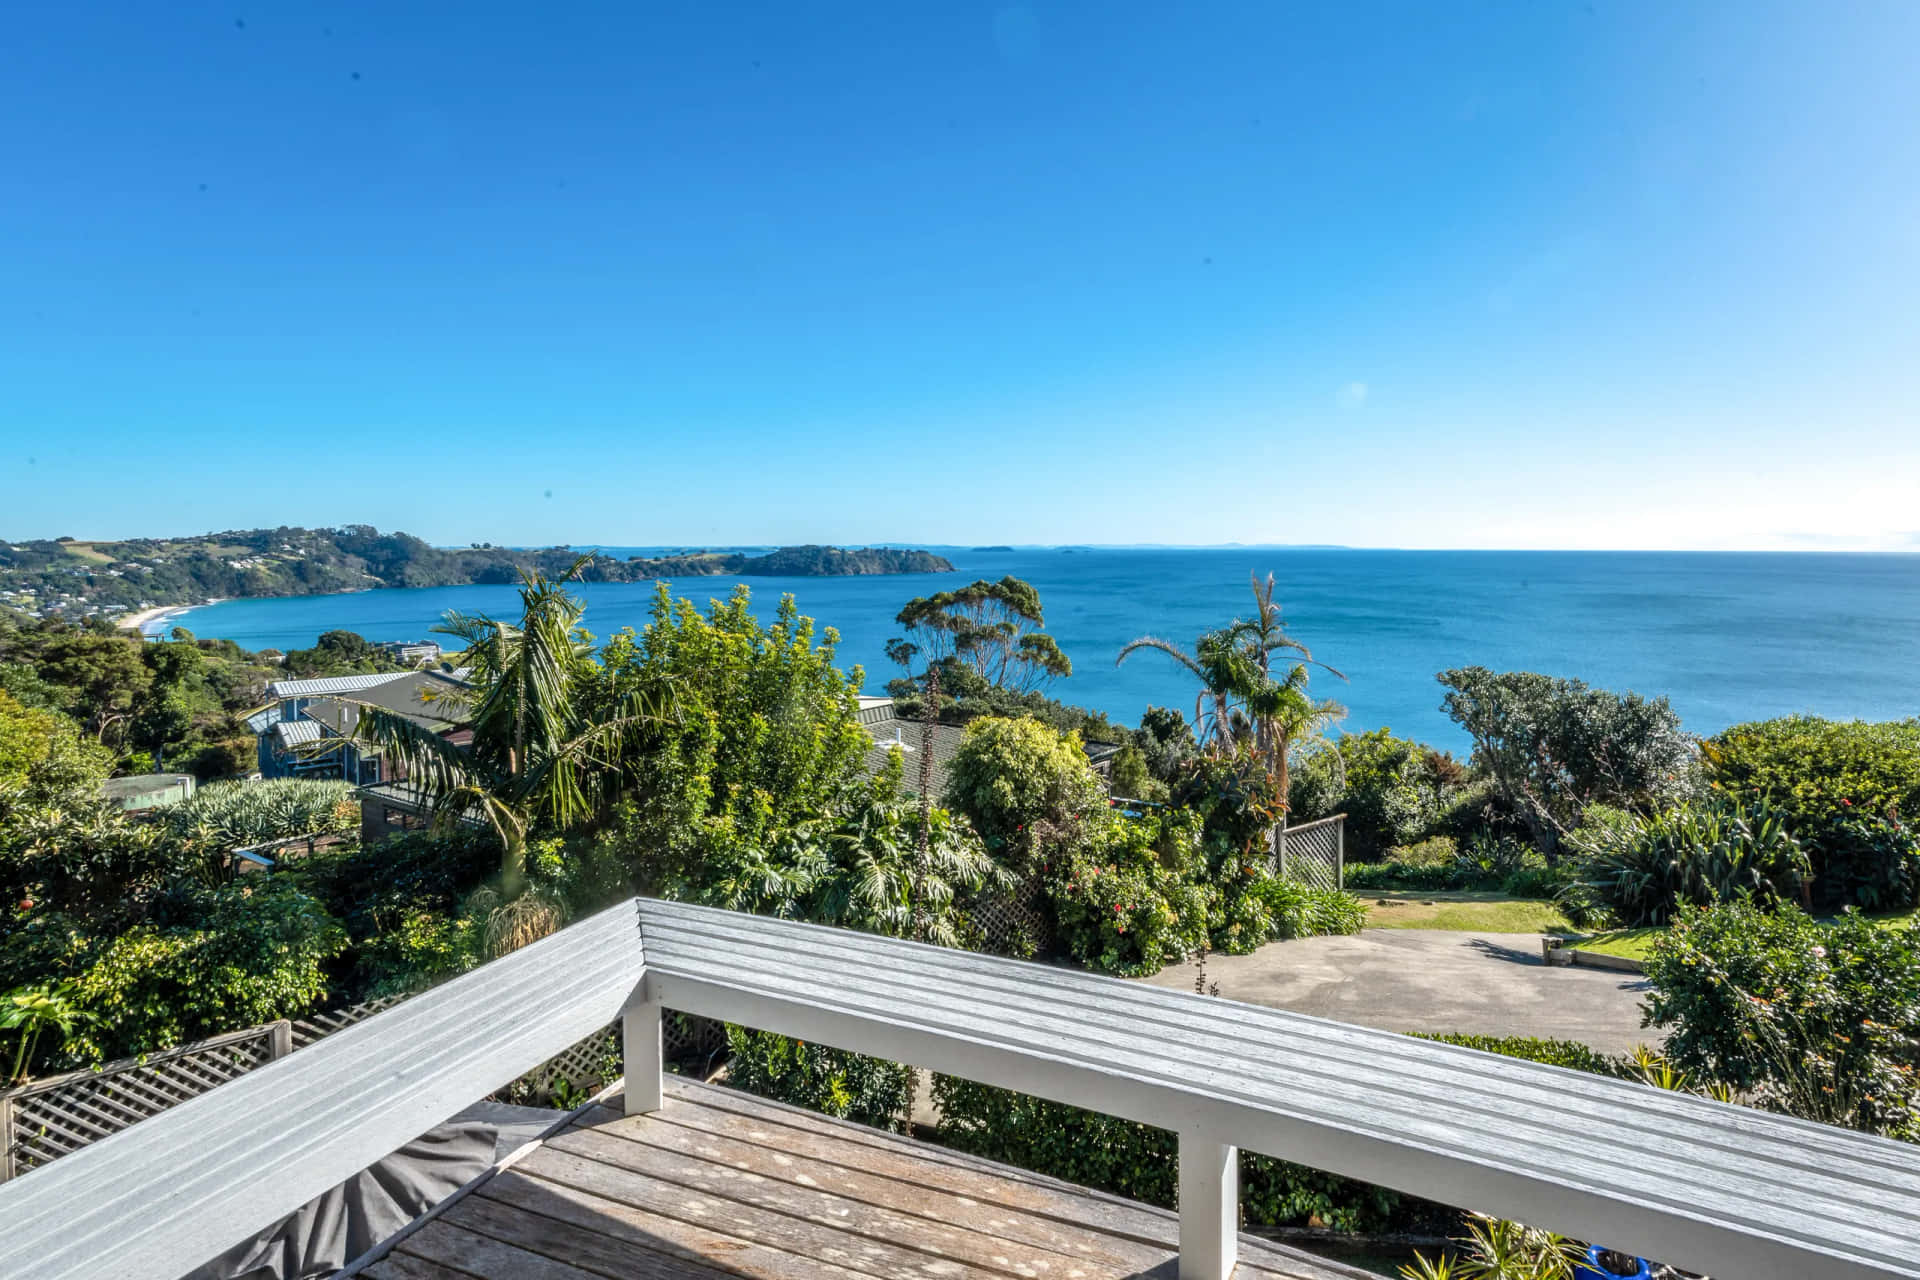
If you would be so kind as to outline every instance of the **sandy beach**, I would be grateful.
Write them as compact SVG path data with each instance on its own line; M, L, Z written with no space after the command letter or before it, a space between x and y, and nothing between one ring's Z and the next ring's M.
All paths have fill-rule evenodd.
M160 635L168 631L173 620L203 605L221 603L220 599L216 598L195 605L161 606L142 610L119 619L117 624L120 628L137 632L146 636Z

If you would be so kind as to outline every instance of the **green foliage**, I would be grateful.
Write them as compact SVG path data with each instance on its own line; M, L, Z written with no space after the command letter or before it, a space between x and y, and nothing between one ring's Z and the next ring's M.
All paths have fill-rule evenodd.
M249 783L238 782L216 783L199 789L193 796L160 809L156 816L171 840L206 857L222 860L234 848L247 848L284 838L350 832L358 828L359 810L352 784L336 780L288 778Z
M1128 976L1148 975L1199 950L1206 941L1214 893L1205 882L1206 859L1200 848L1198 817L1182 810L1161 810L1134 821L1103 812L1094 821L1090 839L1052 853L1044 866L1045 885L1053 908L1057 937L1068 953L1088 968Z
M1442 671L1437 678L1447 691L1441 708L1474 739L1473 765L1490 776L1503 807L1519 817L1542 852L1556 854L1562 834L1578 824L1585 806L1595 802L1647 812L1683 795L1688 787L1693 747L1666 698L1649 699L1592 688L1581 681L1520 672L1499 674L1481 666Z
M1105 713L1067 704L1036 689L1020 690L993 684L972 666L951 655L930 664L939 671L940 689L939 721L944 724L960 726L982 717L1033 718L1062 733L1078 733L1084 742L1120 743L1128 739L1129 731L1111 722ZM909 677L891 680L886 687L902 720L917 721L922 717L924 687L921 677Z
M0 1077L0 1088L25 1082L42 1036L50 1030L60 1037L55 1049L63 1049L65 1041L86 1017L71 1001L69 984L57 986L22 987L0 994L0 1031L12 1032L15 1041L14 1052L7 1074Z
M775 1100L879 1128L905 1132L911 1113L916 1077L912 1067L729 1024L727 1031L730 1050L727 1084Z
M112 938L73 938L70 956L74 1000L89 1016L69 1045L70 1052L99 1061L145 1052L308 1011L328 989L323 965L345 946L345 936L317 902L290 882L273 877L250 877L214 888L186 887L162 903L153 916Z
M1025 870L1031 853L1070 839L1091 816L1105 814L1105 789L1089 764L1078 738L1029 719L983 718L970 723L949 767L944 804L969 820L997 861L1014 870Z
M1411 845L1433 834L1466 780L1466 768L1450 756L1409 739L1395 737L1388 728L1342 735L1336 740L1337 758L1325 752L1295 772L1292 795L1294 820L1301 821L1343 810L1347 814L1346 836L1351 857L1364 861L1394 846Z
M1585 1274L1585 1249L1579 1243L1549 1231L1527 1227L1515 1222L1474 1214L1468 1221L1467 1234L1458 1240L1459 1254L1431 1259L1416 1253L1414 1262L1402 1266L1401 1275L1409 1280L1575 1280L1576 1275Z
M1248 748L1216 753L1194 758L1172 790L1172 803L1201 814L1208 843L1219 843L1250 858L1269 849L1270 832L1285 811L1284 799L1277 776L1268 768L1265 760Z
M61 775L69 786L105 777L111 758L107 752L82 738L77 725L56 711L26 707L5 692L0 690L0 789L24 787L31 772L46 780L51 773Z
M616 815L616 843L641 891L771 914L798 915L824 869L817 829L860 807L868 791L863 763L872 741L857 721L858 672L844 676L833 665L837 634L828 629L817 644L813 623L785 596L770 627L754 620L745 588L702 611L686 600L674 601L663 585L654 599L652 620L642 632L616 635L602 650L604 698L639 686L668 689L673 713L667 721L639 735L623 766L624 797Z
M485 920L470 909L467 901L498 865L499 846L491 836L465 829L444 833L410 832L366 848L353 843L302 857L275 876L289 879L315 898L346 929L351 945L342 957L350 963L335 973L334 991L347 1001L414 989L465 970L481 960Z
M1620 1061L1603 1054L1580 1042L1549 1038L1529 1037L1499 1037L1462 1033L1427 1034L1413 1033L1416 1038L1436 1041L1519 1059L1603 1075L1618 1076L1625 1074L1625 1068Z
M960 904L984 887L1003 892L1012 888L1016 878L995 863L969 825L940 808L929 809L926 848L920 846L921 811L918 804L901 800L897 793L898 757L889 772L876 780L869 801L828 835L827 867L815 887L808 915L822 923L958 947L972 940Z
M997 582L978 580L962 588L913 599L897 615L896 622L907 630L907 638L889 642L888 655L908 668L923 653L931 662L951 658L972 669L987 685L1026 693L1072 672L1071 662L1044 629L1043 609L1038 591L1025 581L1007 575Z
M941 1116L935 1139L956 1149L1148 1203L1172 1207L1177 1201L1177 1139L1173 1132L937 1073L933 1078L933 1097ZM1396 1193L1266 1157L1241 1154L1241 1202L1247 1227L1255 1229L1317 1222L1342 1231L1378 1231L1393 1226L1405 1203Z
M1214 908L1210 916L1210 947L1229 954L1246 954L1271 941L1313 936L1352 935L1366 926L1367 908L1349 893L1309 887L1273 874L1265 859L1246 859L1219 851L1216 845L1216 859L1211 872Z
M1764 798L1776 807L1811 854L1815 904L1831 910L1850 903L1871 910L1895 910L1920 902L1919 852L1905 824L1920 812L1920 718L1894 722L1834 721L1806 715L1736 725L1702 744L1704 772L1710 787L1741 802Z
M1810 874L1809 859L1777 811L1762 800L1745 809L1723 799L1684 804L1641 818L1593 826L1579 848L1579 879L1564 896L1567 901L1606 912L1618 924L1629 927L1663 923L1682 905L1703 905L1749 897L1762 904L1800 899Z
M1791 905L1770 913L1747 901L1706 908L1683 908L1644 964L1654 992L1647 1002L1647 1024L1667 1030L1666 1052L1680 1071L1748 1093L1762 1106L1817 1121L1898 1137L1920 1137L1915 1108L1920 1105L1920 1043L1914 1036L1920 1013L1920 923L1883 928L1851 912L1826 927Z

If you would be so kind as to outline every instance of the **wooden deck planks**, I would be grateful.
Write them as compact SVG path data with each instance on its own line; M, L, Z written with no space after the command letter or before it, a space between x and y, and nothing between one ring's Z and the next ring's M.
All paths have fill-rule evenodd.
M1172 1276L1177 1223L1167 1212L711 1086L675 1081L662 1111L634 1118L598 1107L405 1239L390 1256L365 1273L374 1280L577 1280L582 1276L620 1280L908 1280L1141 1280ZM1364 1273L1245 1238L1239 1280L1344 1280Z

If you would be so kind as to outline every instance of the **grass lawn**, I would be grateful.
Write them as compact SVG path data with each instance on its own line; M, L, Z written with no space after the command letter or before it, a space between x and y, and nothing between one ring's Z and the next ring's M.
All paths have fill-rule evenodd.
M1664 927L1650 926L1638 928L1609 931L1579 940L1574 944L1580 950L1598 952L1643 961L1650 952L1654 941L1665 932ZM1874 923L1880 927L1898 927L1920 916L1920 908L1903 912L1873 917Z
M1368 909L1368 927L1516 933L1570 934L1576 931L1551 901L1511 898L1496 892L1446 891L1363 890L1354 893Z
M1575 945L1579 950L1596 952L1636 960L1643 960L1649 953L1654 940L1665 932L1664 927L1651 926L1645 927L1610 931L1579 940Z

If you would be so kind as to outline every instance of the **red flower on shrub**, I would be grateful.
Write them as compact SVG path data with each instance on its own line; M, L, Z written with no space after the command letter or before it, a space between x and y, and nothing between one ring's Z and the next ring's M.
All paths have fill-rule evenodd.
M1845 807L1851 807L1852 801L1847 798L1843 798L1840 803Z

